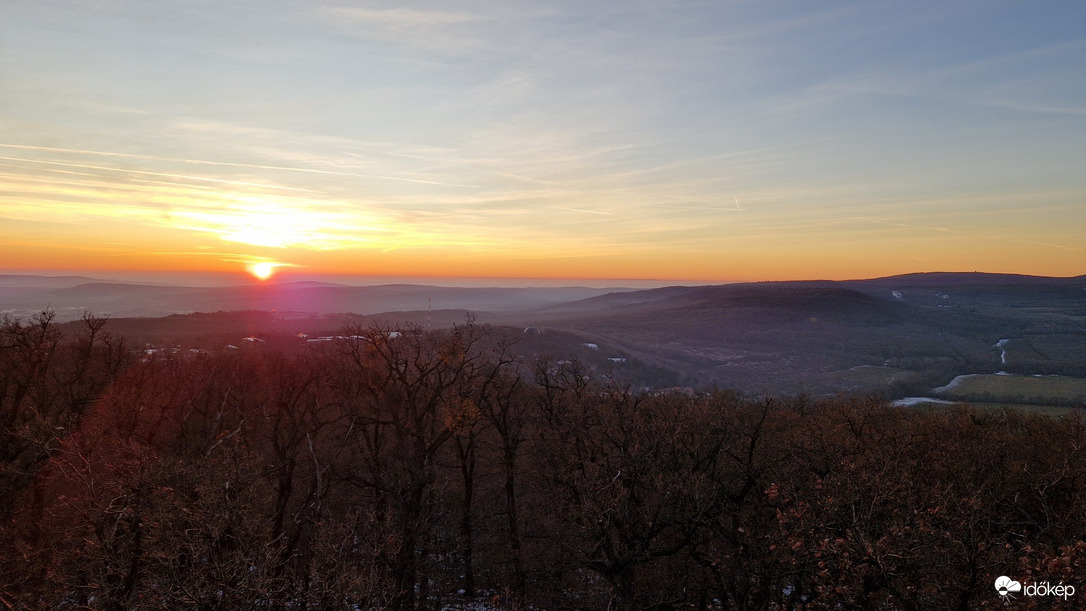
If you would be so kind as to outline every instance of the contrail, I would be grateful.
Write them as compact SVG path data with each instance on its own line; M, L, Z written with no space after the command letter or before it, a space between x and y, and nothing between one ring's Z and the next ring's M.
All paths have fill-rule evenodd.
M75 168L138 174L143 175L193 180L236 185L306 192L314 192L314 190L264 184L229 180L187 175L114 168L82 164L9 157L0 156L0 160L25 162Z
M745 209L741 208L737 195L735 198L736 210L744 211L743 210Z
M305 168L202 160L179 158L79 149L9 144L0 143L0 147L7 148L56 152L73 153L175 162L192 164L261 169L344 176L416 183L467 188L478 188L478 185L470 185L391 176L365 174Z
M560 210L591 214L601 215L605 215L609 216L614 214L613 213L600 211L589 210L566 207L546 206L542 206L542 207L555 210Z

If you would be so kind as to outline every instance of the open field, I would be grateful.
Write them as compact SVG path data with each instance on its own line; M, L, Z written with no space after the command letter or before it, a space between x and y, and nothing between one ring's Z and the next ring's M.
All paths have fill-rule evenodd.
M1086 379L1080 378L1053 376L1028 376L976 374L956 377L950 384L932 391L937 397L961 401L1024 404L1022 403L1072 407L1086 407Z
M895 383L909 381L920 376L918 372L905 369L884 366L862 365L843 370L832 372L825 377L838 381L843 391L864 389L888 386Z
M998 413L1015 412L1033 414L1041 414L1057 418L1072 415L1082 415L1086 413L1082 408L1036 404L1018 403L976 402L956 402L940 400L927 397L911 397L891 402L890 407L939 412L961 409L989 413Z
M1035 414L1043 414L1055 417L1062 417L1075 414L1086 414L1082 408L1047 405L1027 404L997 403L989 403L979 402L977 403L968 403L969 408L979 411L1000 413L1010 411Z

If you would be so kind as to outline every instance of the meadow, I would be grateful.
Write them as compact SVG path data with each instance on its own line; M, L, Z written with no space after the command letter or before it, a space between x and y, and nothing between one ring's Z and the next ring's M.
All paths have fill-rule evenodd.
M1057 376L1031 376L987 374L962 375L954 379L949 385L933 390L933 395L950 400L984 403L1030 404L1050 406L1086 407L1086 379L1082 378Z

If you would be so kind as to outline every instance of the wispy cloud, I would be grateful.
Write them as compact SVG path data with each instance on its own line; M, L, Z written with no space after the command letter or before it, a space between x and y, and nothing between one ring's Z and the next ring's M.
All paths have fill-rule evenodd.
M161 177L195 181L200 181L250 187L257 187L269 189L279 189L293 191L310 191L306 189L276 185L231 180L201 176L148 171L129 168L121 168L75 163L0 156L0 160L20 162L100 171Z
M0 89L0 198L2 213L25 232L37 227L62 242L79 238L132 252L145 232L164 243L154 251L294 261L293 254L364 259L367 252L442 251L447 258L508 260L683 256L684 265L772 251L799 265L826 243L878 248L901 258L918 243L932 260L966 243L990 255L1004 248L1025 260L1036 250L1072 245L1084 226L1082 195L1086 42L1072 24L1083 9L1063 0L1042 6L957 4L926 7L847 2L802 6L755 2L597 3L508 4L492 0L394 5L363 2L173 5L165 8L120 0L105 3L37 3L5 17L0 36L14 53L0 54L0 72L12 86ZM26 239L8 226L0 229L4 242Z
M7 148L53 152L82 154L94 156L115 157L130 159L173 162L186 164L262 170L271 170L279 172L293 172L313 174L385 180L468 188L477 186L406 177L389 176L332 170L298 167L192 159L89 150L7 144L0 143L0 148ZM29 159L20 159L28 162L61 164L57 162L51 162ZM205 177L182 176L190 179L216 181ZM109 169L98 167L89 167L89 169ZM16 160L15 159L0 157L0 159ZM320 161L328 162L327 158ZM115 171L125 171L120 168ZM251 185L255 186L269 186L267 185ZM142 173L134 171L130 173Z
M398 7L394 8L379 9L351 6L335 6L324 9L336 18L345 18L361 24L369 24L403 33L416 32L420 29L441 28L473 21L478 21L481 17L465 12L454 12L435 9L425 10Z

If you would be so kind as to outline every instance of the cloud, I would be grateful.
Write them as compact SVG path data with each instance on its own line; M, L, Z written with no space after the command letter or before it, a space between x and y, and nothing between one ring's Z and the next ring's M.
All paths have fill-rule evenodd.
M755 2L601 3L522 5L494 2L384 4L363 2L235 4L194 8L177 4L166 13L132 2L113 0L97 8L41 2L0 24L0 36L20 52L0 57L0 69L16 86L0 92L0 156L4 213L86 226L89 239L115 225L177 231L187 253L197 237L220 248L368 249L430 247L498 252L504 257L674 251L724 257L736 243L753 251L783 239L805 246L842 240L867 244L891 234L896 242L929 245L1022 232L993 246L1028 257L1038 244L1070 245L1081 231L1082 81L1077 76L1086 45L1057 9L956 5L923 11L853 2L798 8ZM1019 12L1047 27L1017 27Z
M191 159L76 149L7 144L0 143L0 148L9 148L53 152L85 154L93 156L114 157L144 160L174 162L187 164L276 171L281 172L292 172L409 182L454 187L472 187L477 186L398 176L388 176L333 170L299 167ZM0 157L4 160L19 160L34 163L65 165L58 162ZM214 179L195 176L163 175L169 177L175 177L218 182ZM96 166L85 166L89 169L109 169L154 175L155 174L117 168L104 168ZM236 183L262 187L287 189L288 187L263 185L250 183ZM331 163L327 158L316 158L308 156L309 160L325 163ZM73 167L84 167L73 164L67 164ZM296 159L301 156L295 155L291 157Z
M479 16L464 12L454 12L439 10L421 10L405 8L377 9L351 6L337 6L324 9L337 18L344 18L362 24L366 24L406 32L416 32L420 29L441 28L480 20Z
M827 77L804 86L786 90L772 96L766 110L769 115L809 115L860 97L896 97L933 102L948 106L970 106L996 108L1020 112L1079 116L1086 115L1086 107L1080 103L1085 92L1077 75L1082 61L1086 60L1086 38L1047 44L1038 44L983 56L951 56L939 62L908 56L891 58L876 56L869 60L846 64ZM919 26L927 26L923 22L911 24L907 21L898 25L893 37L924 35L923 31L913 31Z
M203 176L157 172L127 168L121 168L66 162L14 157L0 156L0 160L21 162L101 171L152 176L185 180L202 181L232 185L296 191L309 191L304 189L284 186L222 179Z
M450 5L437 5L433 8L373 8L350 5L322 6L319 17L327 25L352 36L363 44L368 45L377 41L392 45L396 48L445 55L465 55L490 44L483 32L485 27L497 21L495 12L490 14L470 12L465 10L446 10Z

